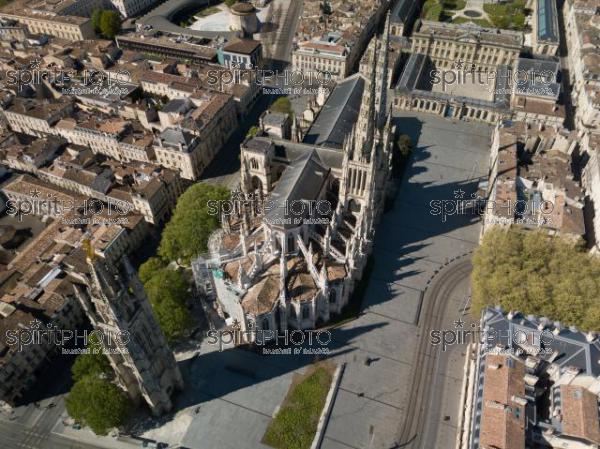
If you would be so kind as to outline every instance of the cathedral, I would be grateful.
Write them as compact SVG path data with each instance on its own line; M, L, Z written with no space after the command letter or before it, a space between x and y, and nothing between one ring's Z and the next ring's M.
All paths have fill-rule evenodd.
M300 143L293 125L291 141L258 136L246 139L241 146L241 187L232 195L233 212L221 213L222 228L209 241L211 271L205 269L207 290L213 292L226 316L240 326L245 335L252 335L252 330L277 331L314 328L342 310L363 273L372 245L375 229L383 210L390 184L393 131L390 111L387 107L389 18L382 34L372 39L361 61L359 73L339 82L307 135L312 137Z

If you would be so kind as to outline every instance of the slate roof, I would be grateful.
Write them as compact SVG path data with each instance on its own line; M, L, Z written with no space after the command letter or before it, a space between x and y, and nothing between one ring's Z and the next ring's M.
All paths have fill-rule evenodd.
M588 341L586 334L573 327L562 327L557 323L545 318L531 315L526 316L520 313L515 313L511 318L499 308L487 308L484 313L484 325L494 329L495 342L507 347L515 347L517 342L511 341L510 336L519 335L521 331L528 335L536 334L540 336L543 331L548 338L542 338L541 346L544 346L543 340L550 342L546 345L556 355L546 354L544 358L556 357L552 362L562 367L573 366L579 368L584 372L595 377L600 375L600 342L597 338L592 341ZM537 327L541 325L545 326L542 331Z
M308 131L302 142L332 148L342 149L345 136L349 134L358 117L364 88L364 80L361 76L357 74L338 83L326 102L316 119Z
M292 162L285 170L267 200L265 221L271 225L287 229L298 227L305 216L301 214L303 208L294 206L296 201L311 201L317 199L318 195L327 179L330 169L321 160L317 152L314 150L310 152L306 152Z
M390 16L390 21L393 23L406 23L410 17L412 11L415 4L415 0L397 0L394 6L391 11Z

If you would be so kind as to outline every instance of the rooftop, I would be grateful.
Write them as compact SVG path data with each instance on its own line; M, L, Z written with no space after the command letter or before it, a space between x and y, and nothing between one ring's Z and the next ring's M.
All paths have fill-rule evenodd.
M358 74L339 82L334 89L323 106L316 119L306 133L303 141L304 143L332 148L342 149L344 140L349 133L356 122L359 113L364 85L364 79Z

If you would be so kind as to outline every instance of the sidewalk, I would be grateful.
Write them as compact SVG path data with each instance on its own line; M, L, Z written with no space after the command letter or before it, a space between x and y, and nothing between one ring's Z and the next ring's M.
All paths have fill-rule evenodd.
M65 412L52 429L52 434L78 442L91 444L100 448L115 449L129 449L142 447L143 442L141 440L137 440L127 437L121 436L117 437L105 436L97 436L90 429L83 427L78 430L69 425L64 425L63 422L68 418Z

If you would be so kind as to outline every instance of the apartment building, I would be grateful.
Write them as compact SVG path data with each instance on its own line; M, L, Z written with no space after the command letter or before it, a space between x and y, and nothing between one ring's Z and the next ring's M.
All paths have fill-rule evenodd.
M32 34L45 34L73 41L95 38L95 32L89 18L93 9L104 5L103 0L85 0L81 1L65 0L59 0L55 2L46 0L15 0L0 9L0 19L16 22L27 27L28 31Z
M57 130L54 126L62 119L71 115L74 109L72 101L64 97L58 100L37 100L19 97L15 97L7 107L3 108L2 112L6 120L12 131L25 134L41 137L51 134L58 134Z
M139 161L150 162L153 157L152 148L153 135L142 127L140 123L134 120L125 120L117 117L99 114L94 114L80 110L68 117L59 121L54 128L54 132L73 144L90 147L93 152L103 154L119 161Z
M581 140L581 148L588 148L589 159L583 170L582 177L582 182L586 189L586 194L589 206L590 214L591 218L590 222L591 226L588 230L588 241L591 246L591 251L596 254L600 254L600 134L586 133Z
M301 42L293 52L292 61L294 69L297 73L310 74L318 80L328 81L330 79L334 81L340 80L348 76L349 67L348 60L350 49L347 44L341 41L341 36L331 33L328 35L313 41ZM323 76L321 79L317 76Z
M145 162L132 161L125 164L93 153L89 148L69 145L61 155L55 158L57 149L65 147L66 140L53 138L38 139L32 145L14 144L6 146L0 150L5 156L4 163L9 167L34 174L40 179L84 197L95 198L107 204L107 208L126 211L135 211L143 216L147 222L157 225L164 223L169 216L179 196L183 191L183 186L178 172Z
M571 170L571 154L578 145L575 133L550 129L542 130L534 128L523 122L513 122L509 124L498 124L493 135L490 162L490 175L487 185L486 200L484 206L484 232L498 225L504 226L517 225L525 229L544 229L553 234L558 234L576 240L586 236L583 210L585 193Z
M390 5L389 0L379 1L373 0L348 2L339 0L325 3L315 0L309 0L304 3L302 15L297 29L294 49L292 55L293 70L299 73L308 74L314 77L325 74L335 81L340 80L352 73L358 64L366 47L379 25L383 22Z
M527 315L514 311L506 313L498 307L483 309L480 325L481 341L473 344L475 354L468 366L465 400L463 411L460 447L469 449L488 448L515 448L542 447L561 449L596 449L600 443L600 419L598 406L600 391L600 343L595 333L585 333L546 318Z
M569 74L572 85L572 100L576 110L576 125L582 133L597 132L600 128L600 30L597 26L600 22L599 4L597 0L568 0L564 2L563 13L565 20L566 39L568 47Z
M16 406L45 372L49 362L68 342L60 346L52 341L62 342L60 334L56 340L51 340L48 332L75 331L84 324L84 312L75 295L75 287L81 282L70 274L75 271L86 272L85 256L82 246L83 239L88 239L97 254L110 260L115 260L136 249L147 236L147 228L140 216L128 214L123 225L98 221L102 218L109 219L106 213L83 215L73 207L57 216L11 260L0 280L0 400ZM21 175L3 187L2 191L8 198L31 202L42 201L52 195L67 204L84 206L83 198L26 175ZM67 224L77 222L77 227ZM33 213L40 209L32 208Z

